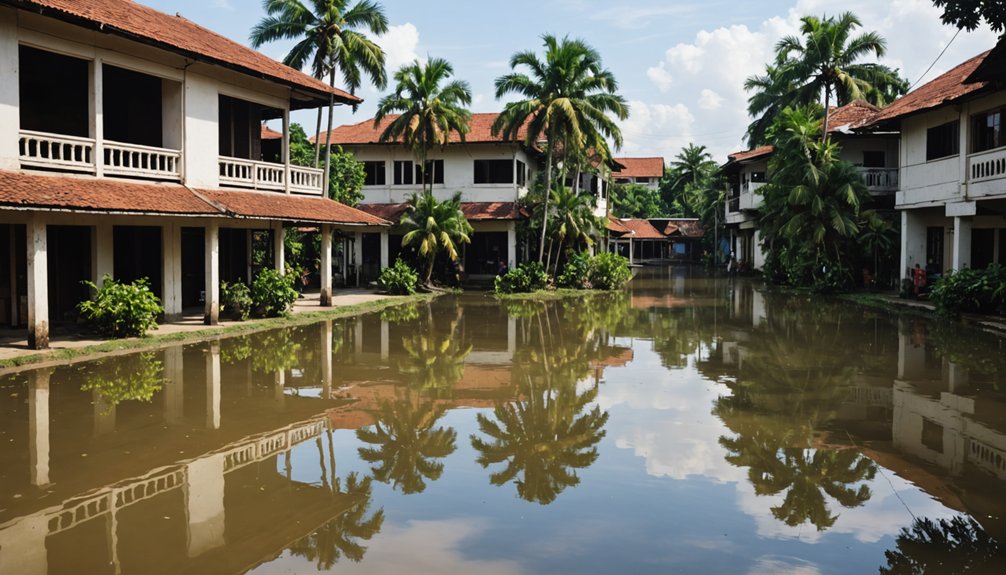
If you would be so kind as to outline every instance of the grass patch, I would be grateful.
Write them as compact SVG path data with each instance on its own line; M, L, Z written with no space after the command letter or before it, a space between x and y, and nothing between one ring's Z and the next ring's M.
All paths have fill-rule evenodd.
M549 301L588 296L613 293L617 292L622 290L604 290L582 289L558 288L553 290L539 290L527 293L491 294L497 299L501 301Z
M406 296L390 296L381 300L293 314L289 316L246 321L224 326L207 327L203 329L137 338L110 340L84 347L55 349L0 360L0 370L44 363L58 363L88 360L100 355L159 348L181 343L191 343L233 335L242 335L267 330L311 324L321 320L342 318L381 310L389 307L429 301L441 295L432 293Z

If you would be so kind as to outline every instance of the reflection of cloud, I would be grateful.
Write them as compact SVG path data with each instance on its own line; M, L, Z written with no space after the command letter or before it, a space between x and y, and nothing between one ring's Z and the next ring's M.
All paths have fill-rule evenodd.
M791 557L769 556L765 556L758 559L755 564L749 572L749 575L817 575L822 572L817 566L801 559Z
M359 564L348 561L340 562L335 570L341 574L354 574L361 573L385 575L397 575L403 573L414 575L453 573L477 573L481 575L514 575L522 572L517 562L502 560L481 560L464 557L461 549L463 540L485 533L487 526L483 522L464 519L435 521L410 521L403 525L390 525L386 523L380 533L367 543L368 550L364 559ZM256 575L315 572L314 564L302 558L285 553L281 557L252 571Z

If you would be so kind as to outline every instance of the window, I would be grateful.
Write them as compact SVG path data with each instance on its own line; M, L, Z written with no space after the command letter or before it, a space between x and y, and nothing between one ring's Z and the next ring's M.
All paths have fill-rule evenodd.
M636 177L635 180L637 184L649 184L652 178L648 177Z
M425 181L423 177L423 172L417 162L415 168L415 183L421 183L444 184L444 160L428 160L426 163L427 169L427 173L430 174L430 179Z
M750 172L750 182L755 183L766 183L766 172Z
M1001 124L1002 110L995 110L973 116L972 121L972 152L976 153L1000 147L1006 145L1006 140L1003 133Z
M512 184L514 181L514 173L513 162L510 160L474 160L474 184Z
M959 133L959 121L953 121L948 123L927 129L927 161L955 155L959 153L960 136Z
M413 185L414 179L413 166L413 162L409 161L394 161L394 185Z
M385 185L386 181L386 166L384 161L364 161L365 178L364 183L365 186L376 186Z
M884 151L863 151L863 159L862 166L865 168L882 168L886 167L886 155Z
M517 167L517 182L516 182L519 187L526 187L527 169L525 163L519 160L516 161Z

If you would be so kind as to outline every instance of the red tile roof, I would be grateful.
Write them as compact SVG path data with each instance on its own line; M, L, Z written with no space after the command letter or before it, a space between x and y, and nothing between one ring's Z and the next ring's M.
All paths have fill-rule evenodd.
M770 145L766 145L747 151L736 152L728 156L728 160L733 163L756 159L770 155L774 152L774 147Z
M976 83L986 81L1002 82L1006 77L1006 36L1000 38L997 44L969 76L965 81L967 83Z
M652 240L650 239L663 240L667 237L654 227L648 220L642 219L620 219L621 224L633 232L632 239L643 240Z
M619 219L612 215L608 215L605 226L607 230L620 235L631 234L632 230L625 226Z
M614 161L624 167L621 169L613 172L613 176L625 178L634 177L642 177L661 178L664 174L664 159L660 157L651 157L647 158L615 158Z
M273 140L282 139L283 134L270 128L265 124L261 124L261 140Z
M668 222L663 232L665 236L671 236L677 234L682 237L689 238L699 238L704 237L705 231L701 224L698 220L672 220Z
M880 108L862 100L856 100L844 106L831 108L829 114L829 132L832 133L839 131L852 130L869 124L874 117L880 112Z
M207 216L221 215L219 211L198 197L185 187L177 184L164 184L144 183L82 177L27 174L18 172L0 171L0 206L12 208L56 209L80 211Z
M326 223L359 226L384 226L391 225L388 221L365 212L325 198L239 190L208 190L198 189L197 193L229 215L245 218L317 223Z
M462 202L461 209L468 221L506 221L526 219L528 214L515 202ZM397 203L391 204L386 203L382 204L360 204L359 209L367 213L391 222L397 223L405 212L409 209L409 205L405 203Z
M319 94L334 94L338 100L347 103L358 103L362 100L339 89L331 88L325 83L274 60L256 51L209 30L179 15L171 16L129 0L20 0L14 3L21 8L121 36L177 53L196 60L229 67L250 75L262 77Z
M957 100L968 95L984 89L988 84L984 82L970 84L964 83L991 52L987 51L961 64L944 74L900 98L884 109L871 121L871 125L875 125L932 109Z
M380 144L380 136L386 128L388 124L398 117L398 115L391 115L382 120L379 126L375 127L373 117L356 124L343 125L331 130L331 142L335 144L346 145ZM468 133L465 137L465 143L497 143L505 141L501 136L493 136L491 126L498 116L498 113L474 113L471 118ZM522 141L526 136L526 130L522 128L518 133L518 139ZM455 143L461 141L456 132L452 134L450 142ZM317 140L315 138L311 138L311 143Z

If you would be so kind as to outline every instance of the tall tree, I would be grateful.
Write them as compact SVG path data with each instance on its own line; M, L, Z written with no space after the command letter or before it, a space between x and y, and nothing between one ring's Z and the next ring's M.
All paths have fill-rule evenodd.
M394 76L396 84L394 92L380 100L374 122L376 128L386 117L397 114L388 124L380 136L380 142L403 141L412 151L422 168L424 193L433 188L427 164L428 153L435 146L446 147L455 133L462 142L468 132L471 112L465 107L471 105L472 95L468 83L460 80L447 81L454 73L452 65L444 59L434 58L423 64L417 60L399 69Z
M591 233L600 226L593 212L595 203L594 195L589 192L578 192L565 186L561 186L552 193L552 199L556 214L556 223L555 234L559 241L556 252L554 275L557 271L560 259L564 247L575 250L582 246L590 247L593 243Z
M334 88L337 74L341 74L346 87L352 95L362 84L362 78L365 73L377 88L383 90L386 86L385 55L382 49L361 31L365 30L375 35L384 34L388 29L388 20L381 5L371 0L359 0L350 7L348 0L310 0L306 3L301 0L263 0L263 6L267 15L252 30L250 40L253 47L257 48L266 43L279 40L296 40L295 44L282 63L299 70L309 65L312 73L318 80L327 77L329 85ZM328 147L327 139L333 127L334 94L330 94L328 109L328 129L325 135L326 151ZM319 107L316 130L318 136L315 153L315 167L319 162L321 139L321 111ZM330 159L327 152L324 172L327 183Z
M689 144L679 152L670 163L670 167L674 170L675 178L675 183L683 189L686 184L698 185L718 168L706 146L698 146L693 143Z
M968 31L974 31L983 19L995 33L1002 33L1006 27L1006 8L1002 0L933 0L933 4L939 8L943 8L942 20L945 24L949 24Z
M429 285L436 256L442 251L446 252L451 261L456 261L459 255L459 244L470 243L470 235L473 230L461 210L461 193L457 192L450 201L438 201L431 192L425 192L419 195L412 194L408 202L409 208L399 222L406 231L402 239L402 246L416 245L419 257L425 258L424 283Z
M628 106L623 98L617 94L618 85L612 73L603 67L599 53L583 41L546 35L542 37L545 49L544 60L532 51L517 52L510 59L511 73L498 77L495 82L497 100L509 94L516 94L523 99L507 104L492 126L493 133L515 141L524 130L524 143L531 148L544 139L546 151L545 192L538 260L543 263L549 213L548 205L552 182L553 158L559 146L567 153L593 150L607 160L610 155L606 141L610 139L617 150L623 143L619 128L611 116L624 121L628 116Z

